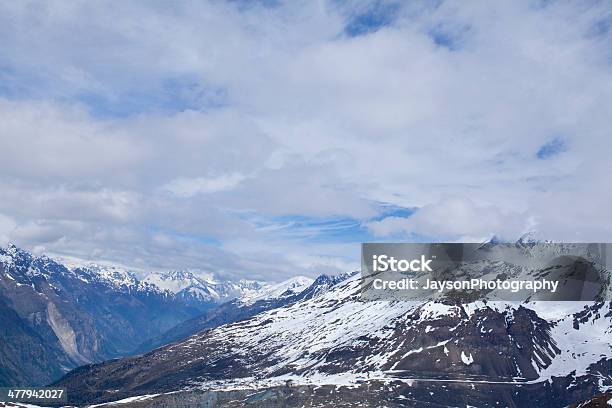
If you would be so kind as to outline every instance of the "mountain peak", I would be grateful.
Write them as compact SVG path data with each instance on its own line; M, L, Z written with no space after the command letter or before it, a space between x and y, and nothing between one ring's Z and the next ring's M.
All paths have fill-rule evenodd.
M504 242L505 241L498 236L499 235L494 234L487 242L487 243L494 244L499 244Z
M286 297L300 293L312 285L314 281L314 279L303 276L296 276L279 283L266 285L259 289L251 293L247 293L241 297L240 301L246 304L250 304L260 300Z
M172 280L178 280L197 279L197 278L191 271L185 270L173 270L160 274L161 279Z
M111 266L94 263L90 263L73 269L74 272L79 276L83 275L93 277L97 280L99 280L118 288L138 288L141 282L136 278L135 274L125 269L115 266Z
M6 255L14 256L18 255L27 256L32 256L32 254L25 250L20 248L13 243L11 242L7 244L7 245L5 249L0 248Z
M541 233L534 230L532 230L525 233L520 237L516 243L526 245L524 244L534 245L540 243L551 243L555 242L552 240L543 239Z
M205 302L213 302L217 303L233 299L238 298L251 291L259 289L259 285L253 285L253 282L245 281L242 280L238 282L219 280L212 276L201 275L187 270L177 270L164 273L151 273L143 280L156 286L169 291L182 298L188 301Z
M21 272L21 273L25 273L28 269L34 257L31 253L18 247L14 243L9 243L6 248L0 248L0 264L4 265L5 268L15 268Z
M541 239L541 235L538 231L532 230L522 234L515 242L516 245L534 245L540 243L550 243L554 241L549 240ZM512 243L512 241L504 238L499 235L494 234L487 241L483 242L483 246L503 244L508 243Z
M529 231L521 235L521 236L517 241L517 243L522 244L534 244L538 242L539 242L539 240L537 236L538 235L536 231Z

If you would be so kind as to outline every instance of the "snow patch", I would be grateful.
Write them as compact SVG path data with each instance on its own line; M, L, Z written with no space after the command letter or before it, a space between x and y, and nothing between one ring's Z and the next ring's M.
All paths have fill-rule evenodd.
M463 350L461 353L461 359L464 364L468 365L472 364L474 360L471 353L470 353L468 357Z

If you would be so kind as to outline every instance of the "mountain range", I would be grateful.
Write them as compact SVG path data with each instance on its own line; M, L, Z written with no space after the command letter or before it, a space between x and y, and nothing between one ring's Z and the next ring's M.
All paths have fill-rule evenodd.
M363 301L361 276L348 274L322 286L313 284L286 302L278 301L272 306L264 306L250 317L245 315L228 324L211 316L190 320L202 331L138 356L79 367L54 385L66 387L72 403L102 403L126 398L126 406L226 405L233 406L475 406L481 407L514 406L560 407L590 399L600 393L612 391L612 303L608 301L584 302L536 302L476 301L460 304L450 299L419 301L386 300ZM538 253L537 243L521 240L510 248L531 257ZM480 262L471 266L485 271L497 266ZM496 243L492 242L479 249L487 252Z
M149 274L143 279L120 267L95 264L66 265L46 256L36 256L13 245L0 249L0 365L0 385L43 385L57 379L70 370L78 366L133 354L144 343L162 335L175 326L214 308L218 305L235 298L255 299L259 290L262 297L277 286L251 281L232 282L201 278L188 271Z
M204 310L209 309L213 305L237 298L253 295L269 287L265 283L243 279L236 282L230 281L224 281L213 278L204 278L190 271L173 271L162 273L153 273L149 274L143 278L143 282L149 283L163 290L167 290L186 303L195 307L203 308Z
M121 402L121 406L404 406L534 406L549 407L566 406L583 401L605 401L612 388L612 304L609 300L552 302L540 301L461 300L443 296L409 301L400 299L366 300L362 296L365 283L357 272L336 276L321 275L316 279L298 277L276 284L248 281L230 282L185 271L146 274L142 279L120 267L93 265L66 266L46 256L37 257L12 245L0 251L0 385L41 385L66 386L69 403L79 405ZM509 250L536 258L550 252L561 257L569 247L544 243L528 237L508 246L492 240L476 248L484 252ZM461 267L480 277L496 271L517 278L550 272L549 268L539 271L481 260Z

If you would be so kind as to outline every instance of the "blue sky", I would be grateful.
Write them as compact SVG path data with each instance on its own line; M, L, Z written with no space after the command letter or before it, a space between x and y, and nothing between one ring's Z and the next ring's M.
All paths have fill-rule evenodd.
M604 1L426 2L324 0L320 1L115 2L112 7L88 2L3 3L0 11L0 243L13 242L36 252L121 264L140 270L190 269L229 278L276 280L299 274L337 273L357 268L360 241L480 241L495 235L514 240L526 231L537 230L543 238L572 241L609 241L612 237L610 175L612 72L611 32L612 6Z
M564 140L560 137L554 137L551 141L547 142L540 147L537 152L536 155L538 159L543 160L549 159L554 157L564 152L568 149Z

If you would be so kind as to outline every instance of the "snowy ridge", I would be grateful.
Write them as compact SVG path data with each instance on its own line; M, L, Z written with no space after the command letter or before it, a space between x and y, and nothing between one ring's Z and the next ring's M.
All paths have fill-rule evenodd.
M211 276L207 276L197 275L190 271L172 271L165 273L152 273L146 276L143 281L169 291L181 298L203 302L212 302L219 303L255 293L265 286L261 282L242 280L236 282L219 280Z
M311 280L302 276L280 284L268 284L261 282L245 280L233 281L225 281L217 279L212 275L196 274L190 271L172 271L164 273L150 273L142 279L138 279L138 274L142 275L142 271L137 272L124 267L110 264L84 262L79 260L60 257L55 260L45 255L37 256L10 243L6 248L0 248L0 263L3 267L6 278L24 284L30 285L33 278L41 276L50 281L61 276L68 276L76 278L85 283L97 283L118 291L162 294L167 297L176 297L193 305L219 303L239 298L255 299L262 290L261 298L267 298L284 293L278 291L285 285L287 290L297 292L306 287ZM12 276L10 270L14 271Z
M75 278L85 283L98 283L118 291L125 291L152 292L169 295L158 287L139 280L134 273L122 267L97 264L93 263L89 264L82 263L67 265L60 260L55 260L45 255L36 256L10 243L6 248L0 248L0 263L3 267L4 276L21 284L31 285L34 279L40 277L53 285L54 280L64 278Z
M577 313L584 312L584 304L566 305L565 316L548 321L539 317L527 304L503 302L474 303L468 305L452 306L431 302L420 304L416 302L385 301L363 302L359 300L359 277L355 276L326 293L312 299L263 313L249 320L217 328L165 349L160 357L174 360L176 353L191 355L185 363L192 364L198 361L208 361L227 357L226 351L200 356L190 353L206 344L216 344L231 341L232 347L238 353L246 349L251 354L267 355L268 364L261 366L255 362L258 371L269 380L276 378L278 373L289 371L293 380L307 384L314 378L323 378L340 369L343 378L356 380L363 377L363 372L379 373L381 377L400 378L402 372L420 359L423 363L446 360L446 367L461 367L467 377L483 375L482 368L492 356L487 353L487 344L497 335L492 330L499 330L499 319L505 327L508 344L528 356L529 362L520 362L511 355L500 357L513 365L508 374L497 379L491 376L490 381L540 381L556 376L564 376L574 370L576 375L587 373L589 366L604 356L612 357L610 343L612 314L609 304L602 305L582 329L572 327ZM521 324L534 325L533 339L518 339L510 327ZM351 351L354 355L352 359L332 357ZM205 388L210 385L207 380L199 384ZM524 348L529 345L533 348L528 353ZM287 379L287 373L277 379ZM498 322L487 322L495 317Z
M586 374L590 364L603 358L612 356L612 302L593 304L586 304L582 302L570 302L575 304L577 312L565 316L555 321L555 325L551 331L553 336L560 351L549 366L538 371L541 379L549 379L555 376L563 376L573 372L576 377Z
M154 292L159 294L172 295L168 292L156 286L139 280L134 273L120 267L114 266L107 266L96 264L90 264L76 268L72 270L80 279L86 282L95 281L102 283L117 290L144 292Z
M257 302L255 301L270 299L279 299L298 294L306 289L313 284L314 279L302 276L298 276L276 284L267 284L262 286L260 290L244 294L239 300L244 304L251 304Z

